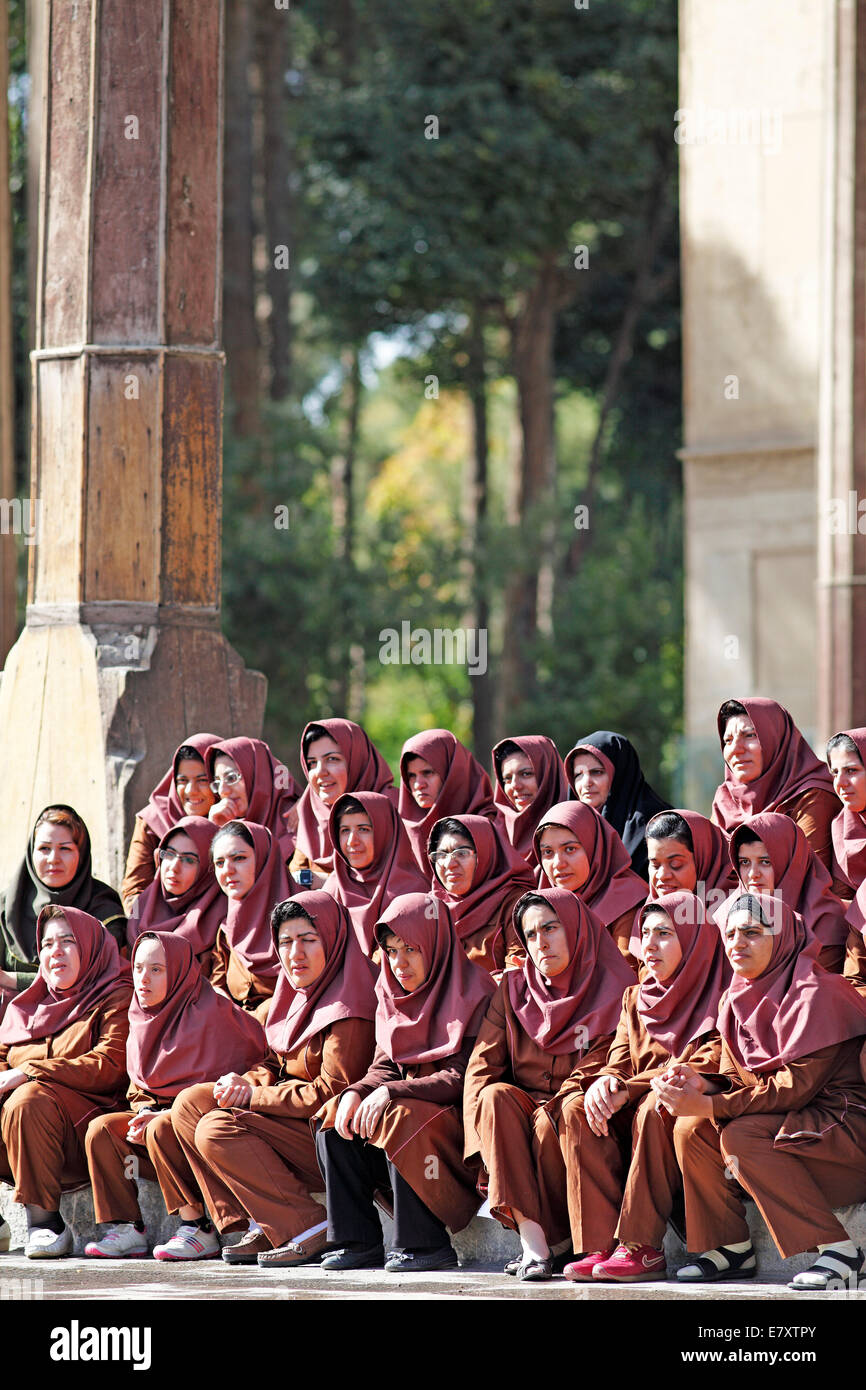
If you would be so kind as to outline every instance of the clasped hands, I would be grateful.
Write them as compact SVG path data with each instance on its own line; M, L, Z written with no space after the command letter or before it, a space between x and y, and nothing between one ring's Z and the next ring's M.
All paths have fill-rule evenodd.
M706 1078L685 1063L674 1063L650 1081L651 1087L656 1096L656 1109L666 1109L672 1116L696 1116L712 1118L712 1100L707 1091ZM608 1136L608 1122L628 1101L628 1091L625 1083L611 1075L603 1075L595 1080L584 1095L584 1111L591 1131L598 1136Z
M335 1131L344 1139L351 1139L353 1134L368 1140L373 1134L390 1099L386 1086L379 1086L362 1100L356 1092L347 1089L341 1096L334 1123Z

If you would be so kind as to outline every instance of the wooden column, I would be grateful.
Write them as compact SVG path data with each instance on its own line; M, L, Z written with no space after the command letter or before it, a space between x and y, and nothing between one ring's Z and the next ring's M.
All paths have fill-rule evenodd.
M9 77L8 46L8 16L6 6L0 7L0 91L3 95L3 106L0 115L0 496L9 503L15 496L15 451L11 284L12 264L11 246L12 236L11 200L9 183L10 171L10 150L7 96ZM0 533L0 669L16 637L16 565L15 536L7 526L4 533ZM15 518L10 510L5 514L11 519Z
M39 543L31 552L27 626L10 657L0 691L0 755L11 776L10 803L19 831L6 837L4 870L20 855L31 817L51 798L72 802L91 824L97 867L118 882L133 818L183 735L204 728L223 735L260 732L265 678L247 670L220 632L221 437L223 356L221 348L222 0L77 0L49 0L45 7L35 348L32 354L32 493L39 523Z
M822 739L841 729L866 724L866 337L866 4L861 0L837 0L827 9L829 22L827 187L824 281L825 290L821 374L821 428L818 469L818 627L819 734Z

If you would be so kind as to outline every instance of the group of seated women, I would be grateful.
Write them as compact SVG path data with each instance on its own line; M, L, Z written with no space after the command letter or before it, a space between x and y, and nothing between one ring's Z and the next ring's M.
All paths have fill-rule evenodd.
M750 1278L758 1272L743 1200L754 1201L782 1257L817 1252L791 1287L816 1291L857 1278L865 1259L833 1212L866 1196L866 728L835 734L821 763L783 708L764 697L724 703L717 720L725 772L708 817L666 805L646 782L626 737L601 730L577 741L564 760L547 736L508 737L492 750L493 778L449 730L425 730L404 744L396 787L384 758L357 723L329 718L306 726L301 741L303 791L260 739L189 734L137 819L120 894L93 877L88 830L71 806L51 805L38 816L21 865L0 902L0 1173L27 1212L26 1256L47 1259L72 1254L73 1237L60 1212L61 1193L89 1183L100 1231L84 1250L92 1258L146 1257L151 1251L138 1200L138 1179L155 1180L178 1229L151 1252L160 1261L221 1257L229 1265L425 1271L457 1268L452 1239L480 1210L517 1235L506 1272L521 1280L639 1281L665 1278L664 1236L670 1222L693 1254L675 1277L686 1284Z

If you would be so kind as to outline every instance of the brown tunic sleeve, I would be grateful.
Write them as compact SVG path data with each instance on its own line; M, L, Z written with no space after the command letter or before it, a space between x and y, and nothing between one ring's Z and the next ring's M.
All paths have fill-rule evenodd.
M309 1118L330 1098L339 1094L367 1071L373 1051L374 1029L372 1021L352 1018L337 1021L322 1033L315 1035L297 1053L282 1060L285 1079L272 1085L254 1087L249 1107L250 1111L265 1111L286 1117Z
M121 985L104 999L89 1018L79 1019L55 1037L28 1044L15 1044L6 1050L5 1059L10 1067L20 1066L31 1079L63 1085L83 1095L102 1100L112 1094L124 1095L128 1080L126 1073L126 1043L129 1027L128 1012L131 991L129 985Z
M153 855L159 844L159 839L146 823L140 818L136 817L120 894L124 908L128 915L139 894L154 881L156 869Z
M400 1067L391 1060L383 1050L377 1048L371 1067L360 1083L353 1083L352 1090L363 1098L379 1086L385 1087L391 1100L416 1100L442 1106L460 1106L462 1098L464 1075L474 1044L474 1039L468 1039L458 1053L444 1059L407 1068Z
M641 963L630 953L630 942L635 918L642 904L637 908L630 908L613 922L608 925L608 930L619 950L630 966L636 973Z
M463 939L463 946L469 959L492 974L502 971L510 961L517 960L522 963L525 952L512 920L513 907L526 890L517 886L507 894L496 913L490 921L470 936Z
M510 1060L507 1045L503 996L506 982L502 981L491 1001L475 1042L464 1077L463 1106L465 1134L465 1157L469 1158L480 1152L480 1139L475 1126L480 1094L486 1086L500 1080L510 1079Z
M831 829L832 821L840 813L841 805L834 792L821 788L810 788L799 795L779 804L778 811L791 819L800 827L813 851L832 875L833 871L833 853Z
M729 1083L730 1089L711 1095L714 1121L726 1121L745 1114L784 1113L803 1109L822 1089L838 1067L842 1045L834 1044L813 1054L789 1063L767 1073L752 1073L739 1066L723 1041L721 1052L720 1076Z
M161 1100L156 1096L137 1087L134 1083L130 1082L127 1092L127 1099L131 1110L136 1114L143 1110L158 1111L169 1109L172 1103L171 1099Z

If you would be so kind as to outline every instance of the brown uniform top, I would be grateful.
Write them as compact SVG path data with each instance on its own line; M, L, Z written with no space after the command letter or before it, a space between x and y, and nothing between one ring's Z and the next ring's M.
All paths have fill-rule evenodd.
M222 925L218 930L214 946L210 978L210 984L228 994L247 1011L256 1012L261 1004L270 1000L275 990L276 978L268 979L251 973L237 954L229 946Z
M407 1065L395 1063L384 1050L377 1046L371 1065L359 1082L353 1083L352 1088L362 1099L380 1086L384 1086L391 1100L420 1100L440 1106L461 1106L464 1077L475 1039L467 1039L458 1053L443 1059Z
M597 1075L606 1062L612 1035L593 1040L591 1047L582 1053L575 1052L559 1055L546 1052L525 1031L514 1014L508 993L506 975L493 998L481 1026L466 1070L463 1101L467 1159L480 1152L480 1140L475 1125L481 1093L486 1086L499 1081L511 1082L529 1094L538 1106L543 1106L555 1121L558 1116L559 1104L570 1091L581 1089Z
M128 984L122 984L101 1000L91 1013L73 1022L59 1034L31 1042L0 1045L0 1071L21 1067L32 1080L61 1085L76 1093L83 1101L91 1101L100 1106L122 1101L128 1080L126 1072L126 1043L129 1027L128 1013L130 992Z
M634 926L635 918L642 909L643 903L636 907L627 909L625 913L608 925L607 929L621 953L632 968L636 973L641 963L630 952L630 941Z
M309 1119L332 1097L338 1095L365 1073L370 1063L374 1047L374 1023L370 1020L351 1018L336 1021L304 1042L297 1050L285 1056L270 1052L261 1064L244 1074L254 1087L249 1106L250 1111L270 1113L281 1118Z
M154 852L159 847L159 838L141 818L136 817L120 894L125 909L128 914L137 898L154 880L156 872Z
M809 788L803 792L779 804L777 808L778 813L786 815L799 826L813 851L832 876L834 871L831 826L833 820L839 813L841 805L834 792L821 788ZM834 884L834 888L841 885Z
M637 1102L649 1091L652 1078L674 1061L686 1062L697 1071L715 1074L719 1071L721 1040L716 1032L709 1033L689 1043L679 1057L675 1059L648 1033L636 1010L640 985L628 987L624 995L622 1014L602 1074L612 1074L626 1084L629 1104Z
M507 965L522 964L526 951L513 923L512 914L515 903L528 891L525 887L519 886L506 895L499 909L485 925L470 935L461 938L461 943L469 959L492 974L502 971Z
M853 1038L826 1048L771 1071L757 1074L740 1065L722 1042L720 1077L726 1089L712 1095L713 1119L718 1124L749 1114L777 1113L785 1117L776 1139L818 1138L844 1119L849 1107L866 1111L866 1086L860 1068L860 1053L864 1043L863 1038Z

